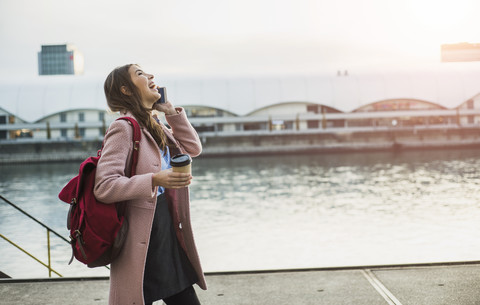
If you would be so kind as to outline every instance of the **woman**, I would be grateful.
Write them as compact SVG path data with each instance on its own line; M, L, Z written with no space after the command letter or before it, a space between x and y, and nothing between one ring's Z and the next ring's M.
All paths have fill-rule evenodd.
M129 225L126 241L120 254L111 265L109 304L119 305L128 304L150 304L162 298L166 304L200 304L192 286L195 283L206 290L206 284L195 245L190 220L188 187L193 177L189 174L172 172L169 168L170 156L180 153L186 153L193 157L197 156L201 153L202 147L197 134L189 122L182 108L176 108L168 101L163 104L156 103L160 97L153 79L153 75L145 73L138 65L127 65L117 68L110 73L105 81L104 88L108 105L112 111L135 118L141 127L142 133L138 153L138 162L135 176L129 178L129 172L133 147L132 139L133 129L126 120L119 120L112 123L105 137L103 150L96 170L95 195L102 202L109 203L125 201L125 216ZM152 110L163 111L171 130L167 128L152 115Z

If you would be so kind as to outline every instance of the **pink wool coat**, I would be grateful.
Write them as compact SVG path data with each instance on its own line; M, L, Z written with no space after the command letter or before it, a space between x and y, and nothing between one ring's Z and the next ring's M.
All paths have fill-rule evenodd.
M162 159L160 149L148 131L142 127L142 137L139 145L138 162L135 176L128 177L133 147L132 140L133 129L129 122L122 120L112 122L105 138L103 150L97 167L95 187L94 193L98 200L107 203L126 201L126 207L125 216L128 220L129 228L124 246L118 258L111 264L109 305L134 305L144 304L143 287L144 270L156 203L157 187L152 186L152 174L161 170ZM180 189L167 189L166 193L171 205L173 223L176 229L178 238L198 276L198 284L202 289L206 289L206 283L195 244L190 220L188 187ZM171 130L161 124L169 140L175 144L175 148L170 148L171 156L180 153L187 153L193 157L197 156L201 153L202 147L197 134L189 122L182 108L177 108L178 115L165 116ZM124 115L133 117L129 112Z

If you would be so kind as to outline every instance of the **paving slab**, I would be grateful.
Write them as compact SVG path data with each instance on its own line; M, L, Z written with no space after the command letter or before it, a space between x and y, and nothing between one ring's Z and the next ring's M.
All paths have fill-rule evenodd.
M307 305L314 304L357 305L361 304L376 305L386 305L385 301L368 282L360 270L342 270L338 271L281 272L277 273L243 274L208 276L207 282L210 288L206 291L196 290L203 304L221 304L250 305L254 304L269 305L303 304Z
M97 280L88 279L88 280L73 279L71 280L55 280L33 281L23 281L2 283L0 280L0 305L19 305L23 304L28 305L78 305L82 304L87 305L99 305L108 304L109 284L109 279Z
M402 305L421 305L425 304L446 305L480 305L480 265L457 265L451 266L425 267L372 270L375 275L392 294L400 301Z

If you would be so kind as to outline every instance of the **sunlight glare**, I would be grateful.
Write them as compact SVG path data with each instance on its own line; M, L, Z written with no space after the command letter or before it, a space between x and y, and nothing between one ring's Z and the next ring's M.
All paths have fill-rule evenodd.
M409 0L408 3L413 16L416 20L416 21L433 30L447 30L460 27L464 24L472 12L473 8L476 6L474 0Z

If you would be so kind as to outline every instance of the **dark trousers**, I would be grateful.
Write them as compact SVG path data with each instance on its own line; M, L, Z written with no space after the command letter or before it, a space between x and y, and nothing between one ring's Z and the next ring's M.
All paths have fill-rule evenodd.
M198 299L195 291L193 287L191 285L190 287L186 289L179 293L167 298L163 299L164 302L168 305L201 305ZM151 305L152 303L148 304L145 305Z

